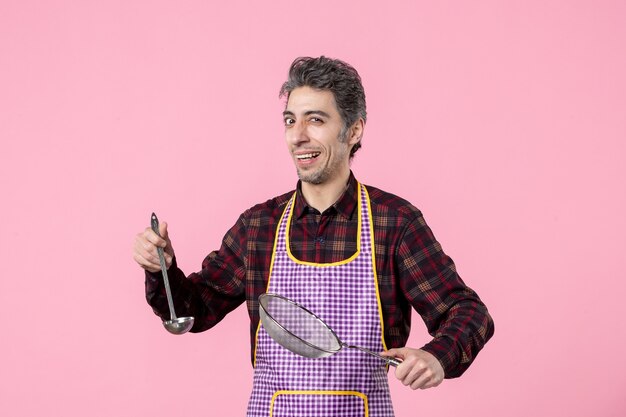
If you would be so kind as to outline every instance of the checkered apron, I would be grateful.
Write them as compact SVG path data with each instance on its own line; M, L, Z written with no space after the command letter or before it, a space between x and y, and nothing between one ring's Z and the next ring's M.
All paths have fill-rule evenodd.
M257 332L253 388L247 412L247 417L394 417L387 380L387 368L384 361L355 349L345 348L330 357L315 359L301 357L283 348L269 337L261 325ZM373 238L367 190L359 184L360 203L358 207L360 226L357 254L344 261L330 264L315 264L297 260L289 251L289 229L295 195L288 204L278 227L267 291L290 298L315 313L331 327L342 341L378 352L384 349L377 283L374 266Z

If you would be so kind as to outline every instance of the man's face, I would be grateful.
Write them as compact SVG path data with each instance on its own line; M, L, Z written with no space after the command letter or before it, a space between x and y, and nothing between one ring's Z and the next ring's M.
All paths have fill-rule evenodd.
M298 87L291 92L284 112L285 134L287 145L295 164L300 179L311 184L322 184L343 174L345 176L349 171L349 153L351 145L357 142L350 130L342 137L343 122L336 105L333 93L326 90L316 90L309 87Z

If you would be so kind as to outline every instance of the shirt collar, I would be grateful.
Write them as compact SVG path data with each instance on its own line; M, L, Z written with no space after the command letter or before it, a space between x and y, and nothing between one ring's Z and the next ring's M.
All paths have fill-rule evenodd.
M347 187L345 191L333 205L326 210L334 210L347 219L350 220L357 206L358 183L352 172L350 172L350 176L348 180ZM315 208L310 207L303 196L301 188L301 181L298 181L296 194L296 198L294 206L294 215L296 219L299 219Z

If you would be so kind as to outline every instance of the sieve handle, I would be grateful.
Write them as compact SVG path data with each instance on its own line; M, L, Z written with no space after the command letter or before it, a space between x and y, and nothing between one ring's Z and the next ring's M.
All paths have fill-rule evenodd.
M361 347L352 345L348 345L344 343L343 346L344 347L356 349L371 355L379 358L386 362L389 365L396 367L402 363L402 361L396 358L392 358L384 356L381 355L368 349Z
M392 366L395 367L399 366L402 362L402 361L396 358L392 358L380 356L387 362L387 364Z

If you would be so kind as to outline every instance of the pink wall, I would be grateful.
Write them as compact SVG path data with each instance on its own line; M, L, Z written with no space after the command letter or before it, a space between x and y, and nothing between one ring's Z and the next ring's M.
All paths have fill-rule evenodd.
M0 416L243 416L251 384L246 311L239 309L212 332L175 337L165 332L144 301L142 274L131 258L131 243L154 211L169 222L181 266L188 271L198 268L205 253L217 247L223 234L246 207L293 188L296 177L283 143L278 89L294 56L323 54L344 59L360 69L368 95L370 120L353 169L362 181L402 195L421 208L444 248L455 260L463 278L483 297L496 321L496 335L463 378L444 382L438 389L414 392L392 382L397 415L532 416L622 416L626 414L626 327L623 323L625 283L622 265L626 211L624 154L626 129L626 3L619 1L334 2L254 1L64 1L44 2L3 0L0 4L0 223L0 311L4 336L0 345ZM411 343L417 346L427 340L422 323L416 318Z

